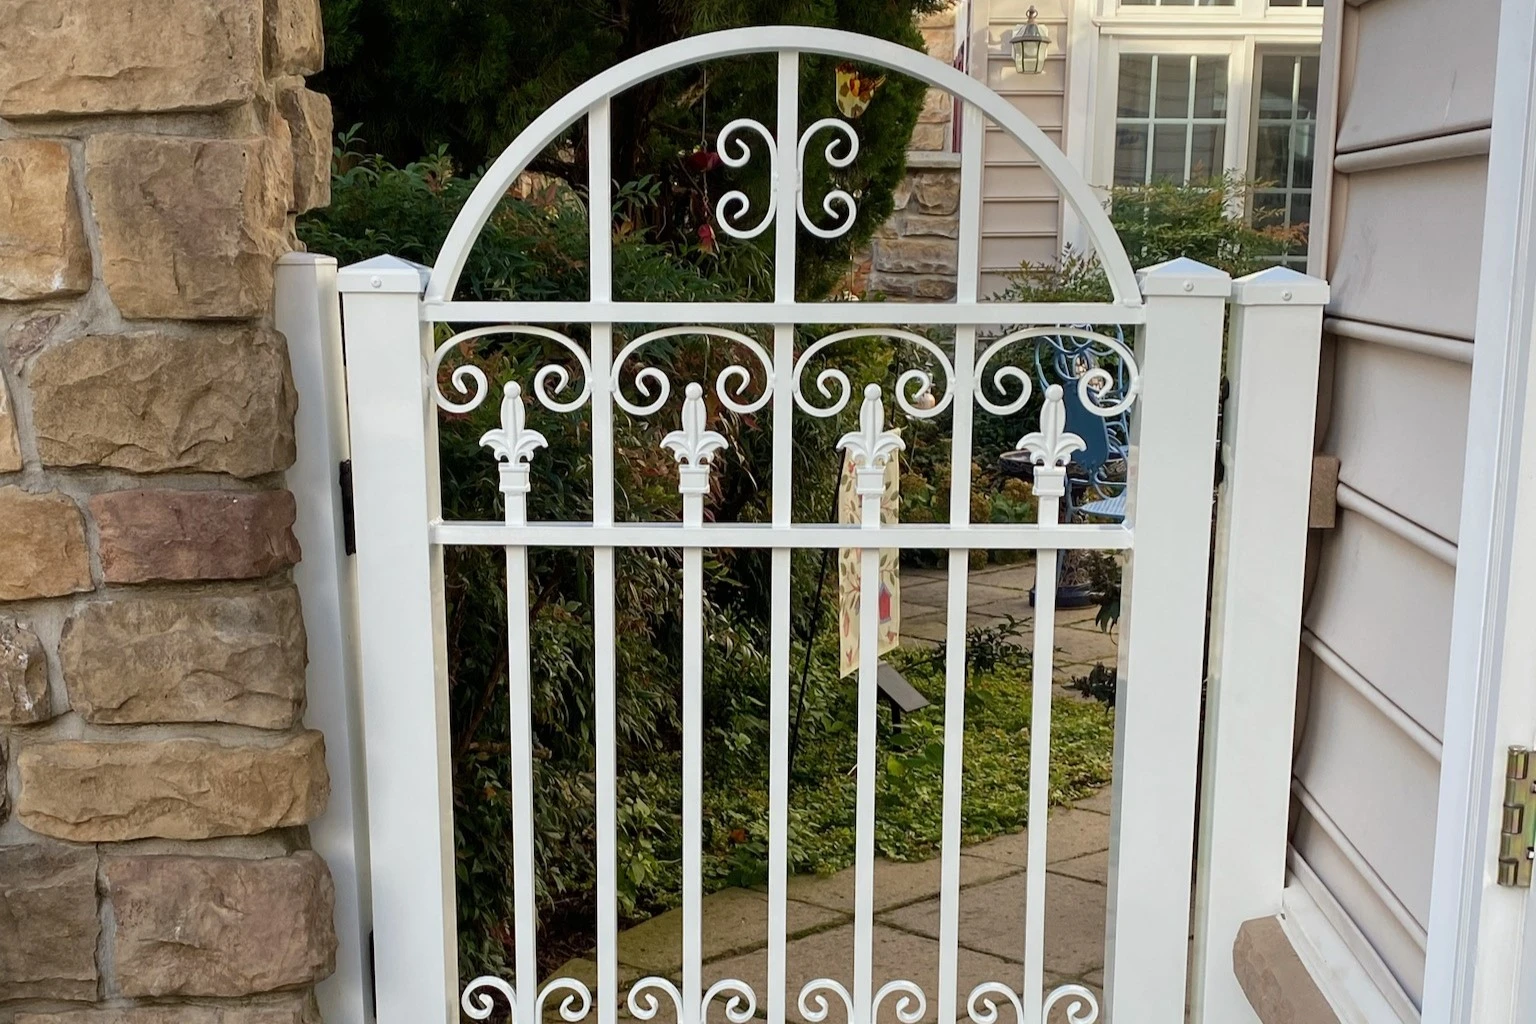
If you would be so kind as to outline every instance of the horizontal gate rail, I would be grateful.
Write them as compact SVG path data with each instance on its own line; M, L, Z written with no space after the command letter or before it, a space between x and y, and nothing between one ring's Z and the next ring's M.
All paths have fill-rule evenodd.
M1145 308L1095 303L1025 303L1003 302L931 303L738 303L608 302L591 304L576 302L448 301L422 303L421 320L434 323L568 323L595 322L633 324L651 323L788 324L835 324L858 323L899 325L990 326L1001 324L1063 324L1138 325L1145 322Z
M554 547L675 547L824 549L858 547L862 526L795 524L786 526L746 523L628 523L600 526L585 522L565 523L536 522L514 527L490 522L439 522L429 527L432 544L455 545ZM949 550L959 546L980 550L1090 549L1119 550L1132 548L1133 531L1125 526L1084 524L1072 525L1036 524L951 526L939 524L887 524L881 526L881 548Z

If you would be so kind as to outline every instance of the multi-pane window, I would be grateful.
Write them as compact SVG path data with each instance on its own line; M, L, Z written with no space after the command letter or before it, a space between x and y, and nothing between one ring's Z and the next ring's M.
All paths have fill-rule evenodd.
M1126 53L1120 57L1114 164L1114 184L1132 185L1163 181L1183 183L1211 178L1223 173L1227 107L1227 56Z
M1288 7L1295 8L1299 7L1318 8L1324 7L1324 0L1268 0L1268 6L1273 7ZM1128 0L1122 0L1122 2L1128 2Z
M1237 0L1121 0L1121 6L1162 6L1173 7L1178 6L1182 7L1195 6L1233 6Z
M1256 226L1304 227L1310 221L1319 65L1319 57L1282 54L1261 54L1253 162L1248 176L1257 183L1253 197L1253 213ZM1306 247L1304 240L1293 247L1282 262L1299 266L1305 263Z

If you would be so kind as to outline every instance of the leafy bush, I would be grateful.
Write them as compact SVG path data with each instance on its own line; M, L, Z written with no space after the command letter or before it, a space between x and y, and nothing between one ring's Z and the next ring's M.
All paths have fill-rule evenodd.
M1133 266L1141 268L1183 256L1217 267L1235 278L1263 269L1305 242L1306 225L1287 227L1249 221L1243 214L1256 184L1234 175L1184 185L1170 182L1114 187L1106 204L1113 225ZM1112 297L1097 256L1066 247L1056 262L1023 262L998 298L1009 301L1107 301Z

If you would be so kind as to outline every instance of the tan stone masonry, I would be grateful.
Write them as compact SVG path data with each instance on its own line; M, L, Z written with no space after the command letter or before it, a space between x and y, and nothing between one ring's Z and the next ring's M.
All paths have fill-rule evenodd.
M295 459L295 398L286 340L272 328L274 261L293 246L293 215L329 201L330 103L304 83L324 62L319 0L0 0L0 1024L312 1024L319 1019L311 988L335 968L334 892L326 865L310 850L307 829L329 799L324 737L304 727L306 634L291 567L303 557L292 531L296 506L283 477Z

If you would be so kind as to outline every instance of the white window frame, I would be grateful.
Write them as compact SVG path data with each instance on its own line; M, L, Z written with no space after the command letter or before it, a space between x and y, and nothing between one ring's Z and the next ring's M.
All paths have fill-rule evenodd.
M1318 52L1303 47L1259 45L1256 50L1253 63L1253 81L1250 98L1250 123L1252 127L1247 142L1246 166L1251 169L1256 165L1261 96L1260 79L1263 58L1270 57L1295 59L1313 56L1321 57ZM1291 224L1291 202L1297 190L1288 180L1281 188L1288 194L1285 224ZM1282 258L1281 264L1304 272L1306 263L1304 255ZM1314 136L1313 140L1314 162L1317 158L1320 110L1314 110L1312 119ZM1306 189L1310 199L1315 199L1319 172L1314 165L1313 184ZM1294 125L1299 121L1294 116L1296 99L1294 93L1296 87L1293 80L1292 118L1291 120L1294 144ZM1321 89L1321 63L1318 78ZM1309 211L1309 240L1311 216ZM1267 118L1279 122L1280 118ZM1292 168L1287 174L1293 174Z

